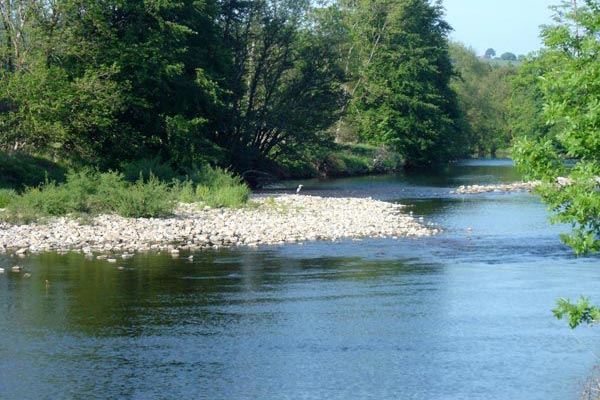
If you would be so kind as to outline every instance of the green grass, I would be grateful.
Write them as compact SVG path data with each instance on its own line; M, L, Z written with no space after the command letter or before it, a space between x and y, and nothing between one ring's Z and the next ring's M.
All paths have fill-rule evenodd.
M80 171L67 173L66 182L59 184L53 181L48 181L39 186L28 188L20 195L12 197L7 203L4 218L12 222L27 223L44 217L87 214L114 213L128 217L157 217L171 214L174 204L173 195L168 185L151 176L146 183L141 179L132 184L126 181L122 174L114 172L102 173L89 169L85 169Z
M202 189L197 191L197 196L198 200L203 202L207 205L213 207L219 207L238 208L246 204L249 197L250 191L246 185L238 185L234 186L215 187L209 188L205 186L197 186Z
M16 191L12 189L0 189L0 208L4 208L6 207L18 196Z
M60 183L46 180L43 184L25 189L20 195L13 190L0 190L0 208L7 208L1 217L8 221L18 223L28 223L45 217L69 215L79 217L83 215L94 215L102 213L115 213L125 217L159 217L172 214L177 201L188 202L200 201L212 207L240 207L248 201L249 189L241 180L225 170L204 167L195 171L194 180L203 182L198 184L190 178L183 181L175 179L168 183L160 179L151 172L146 176L140 172L136 181L130 182L123 173L113 172L101 173L92 169L84 169L66 174L66 182Z

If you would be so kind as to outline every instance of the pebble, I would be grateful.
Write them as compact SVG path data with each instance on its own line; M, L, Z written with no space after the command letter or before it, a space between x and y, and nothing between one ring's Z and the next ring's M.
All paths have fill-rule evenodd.
M530 192L536 187L542 183L539 181L531 181L529 182L518 182L507 184L485 185L471 185L465 186L463 185L452 191L451 190L451 194L476 194L496 192L520 192L525 191Z
M236 209L203 207L197 204L180 203L173 216L165 218L126 218L116 215L100 215L92 219L91 223L81 225L76 220L65 217L55 218L37 224L15 225L0 222L0 248L14 254L25 254L52 251L67 251L82 252L87 255L98 254L97 259L106 259L110 262L116 262L116 258L110 257L106 254L123 254L121 258L126 258L137 252L167 252L176 258L182 248L191 252L205 249L238 246L254 247L264 245L304 242L314 240L335 240L343 238L358 239L368 237L422 237L436 234L441 230L404 212L402 205L362 198L334 198L304 195L283 195L271 198L255 198L253 207Z

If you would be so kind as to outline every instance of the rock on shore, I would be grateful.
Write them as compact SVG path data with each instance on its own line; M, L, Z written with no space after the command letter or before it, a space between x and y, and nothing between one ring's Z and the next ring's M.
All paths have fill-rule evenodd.
M67 218L54 218L41 224L15 225L0 223L0 251L20 255L50 251L79 251L87 254L98 253L129 253L141 251L171 251L175 257L179 250L196 250L226 246L257 246L263 244L279 244L318 240L335 240L340 238L387 237L408 236L419 237L435 234L439 230L425 226L412 216L402 213L400 205L368 199L350 198L329 198L313 196L286 195L278 197L256 199L247 207L239 209L213 208L181 203L173 216L166 218L126 218L115 215L99 215L86 224Z

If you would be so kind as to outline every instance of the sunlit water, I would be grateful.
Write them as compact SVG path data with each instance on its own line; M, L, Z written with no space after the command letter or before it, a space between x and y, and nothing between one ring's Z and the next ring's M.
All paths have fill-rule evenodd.
M115 265L100 261L87 261L80 255L49 254L23 259L1 258L0 267L23 264L32 277L7 271L0 279L0 399L497 399L578 399L582 381L600 359L600 328L569 330L565 322L555 320L550 311L559 296L574 298L583 293L600 302L597 283L600 276L599 257L576 259L557 237L563 228L547 224L545 209L534 195L523 194L449 195L450 189L463 184L508 182L520 179L508 162L477 161L455 165L436 173L405 176L360 178L327 182L305 182L304 194L368 196L408 204L413 213L445 228L444 233L433 238L319 242L254 249L219 250L195 254L194 261L162 255L140 255ZM297 183L290 183L273 191L293 190Z

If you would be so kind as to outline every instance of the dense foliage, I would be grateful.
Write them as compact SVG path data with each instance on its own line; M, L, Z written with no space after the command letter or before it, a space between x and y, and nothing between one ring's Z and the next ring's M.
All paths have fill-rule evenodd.
M389 145L404 156L408 165L421 165L435 161L444 161L465 153L464 143L458 123L459 115L455 93L449 88L453 70L446 37L451 28L444 22L440 1L432 5L420 0L406 0L401 2L377 3L372 19L365 19L361 16L367 12L362 7L371 7L371 3L358 3L356 26L365 30L353 40L353 46L372 50L355 61L357 72L353 74L357 84L353 94L350 121L358 126L360 138L367 141Z
M563 236L563 240L578 253L594 252L600 249L600 145L600 80L597 56L600 49L600 2L588 0L585 7L580 7L576 14L569 4L556 8L558 25L544 29L543 35L546 47L535 63L541 67L541 76L538 82L543 101L543 117L554 130L549 134L535 130L529 135L525 135L517 144L514 154L519 166L532 178L541 179L544 183L540 190L543 199L554 213L553 221L572 224L573 229L571 233ZM567 159L572 160L573 165L567 168L563 162Z
M457 94L460 113L463 119L461 127L464 137L464 146L468 148L468 154L475 154L481 157L490 156L495 157L498 151L509 148L512 140L512 132L509 125L509 105L513 90L512 80L517 72L517 68L511 65L507 66L501 66L490 63L477 57L473 50L467 48L457 43L451 43L450 52L457 74L452 80L451 87Z
M451 28L444 22L441 1L415 0L380 1L366 0L337 0L324 4L300 0L258 0L243 2L235 0L77 0L29 1L0 2L0 150L45 155L76 165L93 165L102 169L119 168L126 162L155 157L180 169L207 163L232 167L240 172L286 164L307 154L335 148L334 141L342 141L344 129L351 131L350 139L385 146L399 153L407 164L419 165L444 161L468 153L471 147L454 89L449 86L454 73L446 37Z

